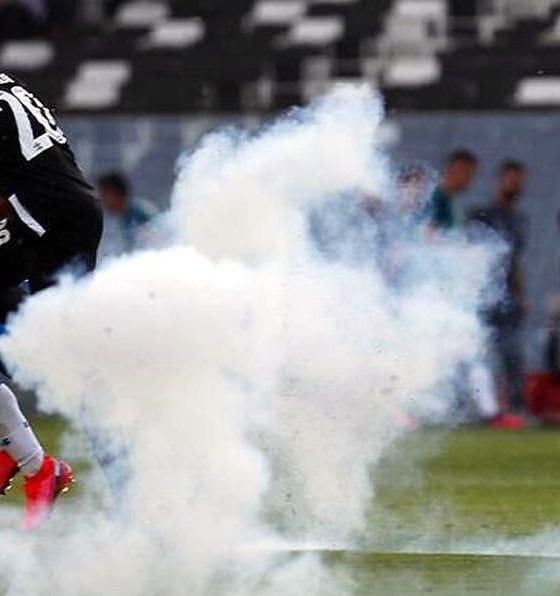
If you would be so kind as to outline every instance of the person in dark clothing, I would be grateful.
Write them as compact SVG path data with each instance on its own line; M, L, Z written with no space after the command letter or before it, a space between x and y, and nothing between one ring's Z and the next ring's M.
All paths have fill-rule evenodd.
M101 258L109 256L117 256L141 247L143 233L151 219L156 215L156 211L150 203L136 199L131 196L129 185L125 176L119 172L108 172L101 176L98 182L98 190L104 213L104 229L99 252Z
M12 293L14 288L26 280L32 293L46 288L54 283L56 274L64 267L73 266L84 272L93 270L96 263L96 255L102 231L102 211L93 189L82 175L66 138L50 111L30 92L8 75L0 73L0 289ZM7 315L0 312L2 320Z
M59 271L69 266L80 273L94 270L102 228L101 210L92 188L81 173L64 133L58 125L51 111L34 95L11 76L0 72L0 301L2 322L27 294L38 292L54 284ZM45 454L41 445L19 408L15 390L7 378L0 375L0 494L6 490L17 473L21 472L25 478L24 487L26 498L24 527L31 530L45 520L55 500L70 484L72 473L68 465Z
M468 150L460 149L452 152L447 159L445 168L440 181L434 190L429 200L427 217L430 228L434 230L443 230L448 231L457 227L460 219L455 202L456 197L469 188L477 172L477 157Z
M497 189L494 203L487 207L474 210L469 220L493 231L506 247L498 263L499 291L497 298L485 308L483 316L490 329L498 382L509 408L514 411L524 411L523 386L523 373L522 327L527 305L522 270L522 254L524 249L527 223L524 215L520 213L517 206L523 191L526 177L525 168L519 161L510 160L503 163L499 169Z

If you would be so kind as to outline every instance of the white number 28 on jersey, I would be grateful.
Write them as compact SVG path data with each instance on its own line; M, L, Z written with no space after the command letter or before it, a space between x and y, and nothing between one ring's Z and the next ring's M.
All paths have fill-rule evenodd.
M54 142L64 145L67 141L63 132L58 126L51 112L31 93L20 86L14 86L9 91L0 91L0 107L7 104L13 113L17 129L21 153L26 160L30 161L53 146ZM41 131L38 135L33 131L32 119L39 123Z

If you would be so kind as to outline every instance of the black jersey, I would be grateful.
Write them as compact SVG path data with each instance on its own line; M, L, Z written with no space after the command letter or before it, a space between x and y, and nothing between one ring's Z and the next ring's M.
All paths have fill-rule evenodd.
M9 201L16 215L31 232L39 237L62 233L88 212L94 212L96 201L92 187L86 181L77 165L64 133L58 125L50 110L37 98L17 81L8 75L0 72L0 195Z
M0 197L7 200L11 206L9 216L0 220L0 291L28 279L31 291L39 291L54 282L57 271L70 266L88 272L95 267L96 255L102 228L101 210L92 188L83 177L65 136L52 114L35 96L9 75L0 73Z

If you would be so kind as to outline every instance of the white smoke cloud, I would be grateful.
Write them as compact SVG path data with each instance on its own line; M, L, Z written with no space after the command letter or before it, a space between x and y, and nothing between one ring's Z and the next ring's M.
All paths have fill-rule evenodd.
M0 348L22 384L37 387L44 409L62 413L125 461L130 480L116 492L117 510L105 514L79 510L79 502L35 536L1 532L0 554L11 595L61 594L278 595L345 594L348 582L327 570L316 555L292 556L280 553L291 541L349 545L361 535L372 493L370 471L396 436L404 432L399 418L413 405L424 412L447 406L432 389L453 371L458 361L477 355L481 338L475 310L488 266L485 251L455 242L430 249L401 223L392 230L408 268L405 285L393 286L379 267L375 229L363 260L323 258L309 234L309 216L350 195L382 198L391 210L391 171L375 139L382 116L379 100L365 88L342 87L310 109L282 119L251 138L238 132L210 135L184 164L175 189L170 217L177 233L166 248L136 253L105 265L87 280L69 280L29 300L13 320ZM375 227L366 212L358 210L365 225ZM364 240L349 233L349 243Z

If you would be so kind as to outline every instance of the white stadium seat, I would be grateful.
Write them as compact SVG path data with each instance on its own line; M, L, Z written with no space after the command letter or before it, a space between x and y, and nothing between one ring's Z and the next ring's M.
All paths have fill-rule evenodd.
M127 61L121 60L91 60L81 64L79 69L78 76L82 79L86 79L99 82L99 83L110 82L120 83L126 80L130 73L130 65Z
M429 30L426 22L422 20L408 17L395 16L391 20L386 32L386 38L392 45L404 46L417 45L421 47L429 43Z
M541 18L545 17L550 14L551 9L558 4L557 0L508 0L502 2L500 8L508 17L516 19L523 18L530 18L534 17Z
M421 50L430 50L439 49L445 46L447 35L447 7L445 2L441 0L398 0L394 5L386 20L385 27L385 32L380 41L380 49L386 49L390 52L400 52L407 53L416 49Z
M205 24L199 19L194 18L192 19L175 19L161 22L152 29L142 44L143 48L182 48L194 45L203 39L205 35Z
M26 70L31 70L44 67L51 63L55 55L55 50L53 46L50 42L42 40L33 40L29 41L16 41L6 42L2 47L0 51L0 66L7 69Z
M104 109L112 107L118 103L122 86L128 81L131 75L131 66L128 62L119 60L111 61L104 61L100 60L86 62L81 65L75 78L68 85L65 98L65 107L72 109Z
M155 2L147 0L135 0L121 6L116 15L115 20L116 25L125 28L133 28L150 27L166 19L169 14L169 8L167 4L159 2Z
M390 61L384 69L383 77L386 85L394 87L415 87L429 84L438 81L441 75L441 67L439 61L434 56L413 56L409 57L398 57Z
M333 69L333 57L321 55L322 56L314 56L306 58L302 63L301 73L303 78L305 81L330 80Z
M384 64L382 60L377 57L366 57L361 60L361 70L363 79L376 86L377 86L383 69Z
M543 106L560 105L560 77L533 77L521 80L518 84L513 101L518 105L523 106Z
M546 31L542 34L541 40L546 44L555 45L560 42L560 14L555 20L551 27Z
M326 45L331 44L339 40L342 36L344 32L344 23L342 19L336 16L330 17L309 17L305 18L293 25L287 35L286 42L289 45Z
M347 5L354 4L358 1L356 0L308 0L309 4L321 4L342 5Z
M307 6L305 1L299 0L287 0L283 1L271 0L260 0L255 4L251 19L253 26L282 26L284 25L289 26L300 18L305 14Z
M400 0L394 4L393 10L393 14L400 16L413 17L424 20L435 19L435 20L446 19L447 13L447 6L445 0Z

